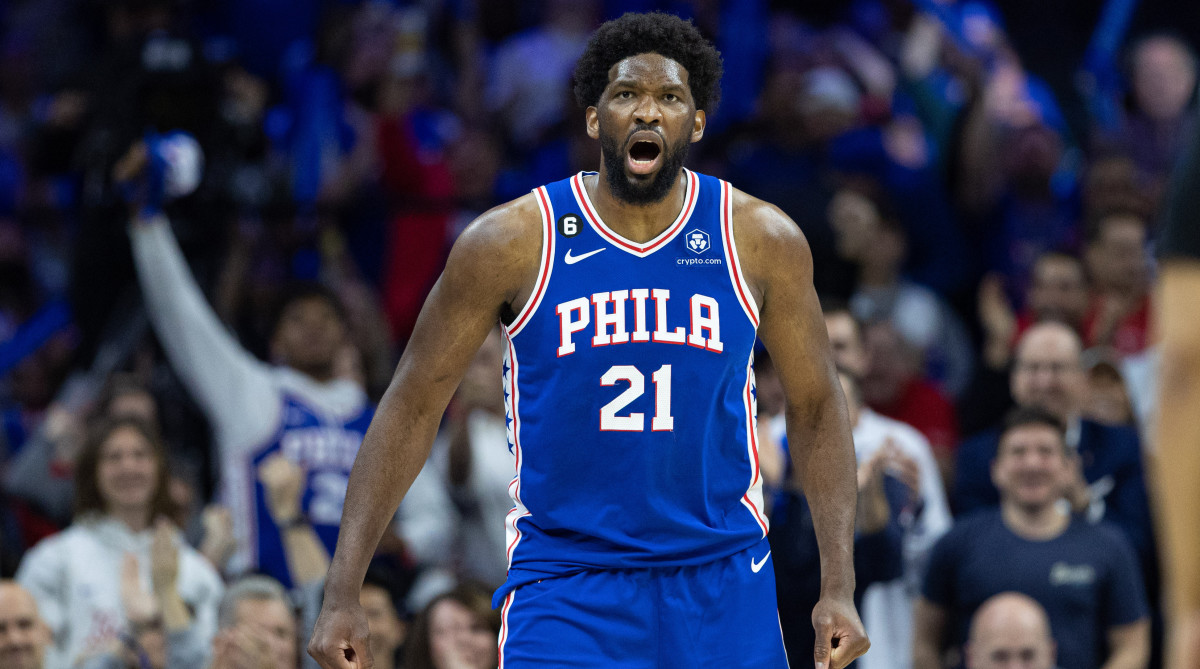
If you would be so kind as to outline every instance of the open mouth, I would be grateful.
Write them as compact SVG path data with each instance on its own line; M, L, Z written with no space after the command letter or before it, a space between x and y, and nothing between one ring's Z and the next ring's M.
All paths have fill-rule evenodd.
M630 146L628 153L627 165L630 173L643 175L651 173L657 169L661 161L662 147L658 142L647 139L640 139L633 142Z

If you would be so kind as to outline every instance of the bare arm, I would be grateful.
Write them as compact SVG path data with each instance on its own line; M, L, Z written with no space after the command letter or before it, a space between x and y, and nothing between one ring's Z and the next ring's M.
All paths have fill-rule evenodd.
M913 657L912 666L934 669L942 667L942 649L944 642L947 613L943 607L933 603L923 597L919 597L914 608Z
M869 645L854 607L853 543L857 494L855 457L846 405L833 364L821 310L813 285L811 250L799 228L777 208L739 193L734 201L735 238L754 300L760 307L759 336L770 351L785 392L787 429L793 466L811 507L820 552L821 600L812 614L817 633L816 661L838 669L866 651ZM838 646L830 649L831 638Z
M270 409L276 400L264 365L244 350L219 320L196 282L165 217L158 216L150 218L135 218L129 228L135 265L150 319L172 366L222 435L264 436L274 418Z
M1169 613L1175 635L1169 653L1172 669L1200 669L1200 531L1200 486L1196 486L1195 477L1200 468L1200 413L1195 410L1200 404L1200 330L1194 326L1195 296L1200 294L1200 262L1179 259L1165 262L1158 295L1156 320L1160 335L1161 356L1155 441L1158 450L1153 459L1158 507L1158 526L1162 534L1166 571Z
M265 460L258 468L258 477L265 490L268 512L275 525L280 529L287 565L294 586L301 587L321 581L325 578L329 564L329 555L311 524L302 516L301 501L305 485L305 474L302 468L281 453L276 453Z
M537 274L540 218L531 195L485 214L462 234L451 253L446 268L429 295L391 383L366 434L351 473L338 543L328 574L323 609L308 650L324 667L369 667L366 620L358 604L359 593L369 561L389 520L428 456L442 414L477 349L501 317L507 305L523 305Z
M1147 619L1133 623L1109 628L1107 634L1110 651L1109 657L1101 669L1144 669L1148 666L1150 655L1150 624Z

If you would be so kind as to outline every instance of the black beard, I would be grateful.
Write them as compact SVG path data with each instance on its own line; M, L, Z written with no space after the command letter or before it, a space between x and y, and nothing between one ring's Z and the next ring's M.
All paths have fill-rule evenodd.
M614 197L626 203L634 205L647 205L662 201L670 191L687 157L690 143L686 137L675 145L668 147L664 146L663 164L651 180L631 180L626 173L626 154L611 135L604 133L602 128L600 135L602 156L606 170L607 181ZM638 126L633 132L649 129L649 126Z

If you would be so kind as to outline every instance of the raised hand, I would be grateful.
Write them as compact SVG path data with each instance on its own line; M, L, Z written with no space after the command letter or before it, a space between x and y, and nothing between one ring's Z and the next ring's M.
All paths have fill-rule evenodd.
M151 574L154 593L165 593L175 590L178 573L179 552L175 539L175 531L170 521L164 518L160 518L155 522L154 533L151 545Z
M225 564L236 550L237 542L233 534L233 525L231 513L228 508L217 504L207 506L202 513L201 518L204 534L200 547L200 551L219 571L223 570Z
M299 517L301 509L301 496L303 491L304 477L304 469L278 452L264 460L258 468L258 477L265 490L266 503L270 514L277 525L287 524Z
M154 596L143 588L139 575L139 564L136 557L128 553L123 557L120 584L120 593L122 605L128 623L132 626L137 626L152 620L160 613L157 601Z

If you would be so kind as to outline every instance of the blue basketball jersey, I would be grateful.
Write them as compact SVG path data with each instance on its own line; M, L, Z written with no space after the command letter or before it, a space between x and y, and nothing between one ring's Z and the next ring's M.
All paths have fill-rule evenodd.
M266 502L265 490L257 475L258 467L270 456L279 452L303 467L306 473L306 483L301 502L303 511L328 553L334 555L350 471L373 414L373 406L366 404L349 416L336 416L311 405L300 396L284 393L281 421L275 434L258 449L247 455L248 475L244 491L253 497L244 508L250 513L252 552L258 570L277 579L286 587L293 586L280 531L272 521Z
M515 455L516 475L509 487L515 505L506 520L509 579L496 595L497 603L514 588L540 578L585 570L697 565L725 557L757 544L766 534L755 430L755 396L752 357L759 314L739 269L732 231L732 189L726 182L686 170L685 205L676 220L655 239L641 244L622 238L598 218L583 185L588 172L535 190L543 222L542 260L533 295L505 330L506 350L503 371L510 448Z

